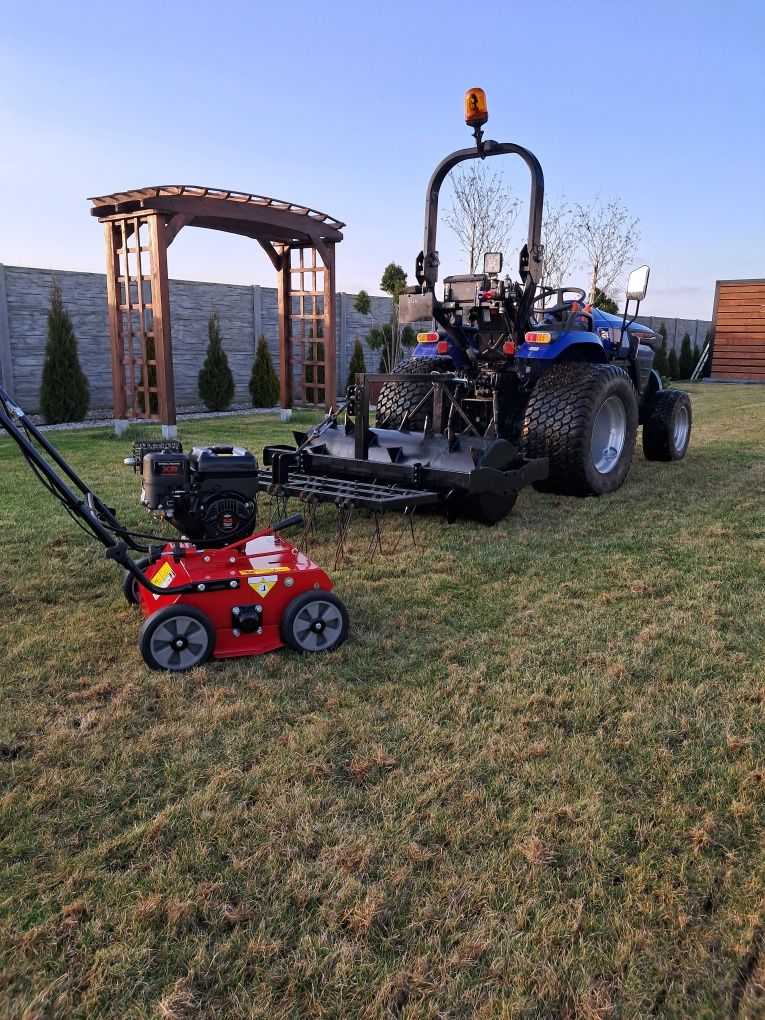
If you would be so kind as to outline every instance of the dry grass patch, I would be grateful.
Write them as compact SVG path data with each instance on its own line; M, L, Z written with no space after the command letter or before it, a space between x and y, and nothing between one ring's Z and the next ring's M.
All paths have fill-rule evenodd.
M326 1018L756 1016L762 1013L765 779L763 640L765 612L765 396L758 387L695 387L695 438L682 465L647 464L639 452L625 487L610 499L581 501L524 492L512 516L493 530L423 517L415 550L405 543L392 558L367 562L365 538L334 576L353 618L349 642L326 658L305 659L286 653L210 664L181 678L150 674L135 649L139 620L122 602L113 568L44 497L7 441L0 440L5 493L1 542L0 698L0 1015L9 1017ZM126 444L97 431L57 435L62 450L126 518L142 526L134 477L119 466ZM189 423L181 428L184 443L229 440L256 448L289 437L276 420L259 418ZM333 549L327 514L315 556L331 565Z

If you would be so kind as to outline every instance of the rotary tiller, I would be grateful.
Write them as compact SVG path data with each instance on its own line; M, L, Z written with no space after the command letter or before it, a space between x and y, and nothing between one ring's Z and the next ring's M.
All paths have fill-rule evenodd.
M298 513L252 535L221 546L221 535L235 531L230 508L222 499L216 520L205 522L214 539L210 545L186 539L169 543L165 538L130 531L89 488L10 396L0 387L0 425L8 433L43 486L62 503L68 513L104 546L107 556L125 570L124 592L129 602L137 604L145 617L138 646L147 665L154 670L184 671L211 659L254 655L286 646L300 652L330 651L346 640L349 616L344 604L332 591L332 581L321 567L280 537L280 532L303 522ZM220 480L205 491L206 476L186 485L189 506L208 508L215 492L222 496ZM209 467L214 451L192 451L192 459ZM147 546L137 540L157 538L162 544ZM247 512L254 522L254 498Z

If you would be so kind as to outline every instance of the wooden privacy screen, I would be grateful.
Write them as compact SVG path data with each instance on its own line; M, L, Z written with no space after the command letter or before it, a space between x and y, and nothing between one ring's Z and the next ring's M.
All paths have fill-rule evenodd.
M169 331L163 328L169 316L164 223L160 225L155 215L136 216L106 223L107 293L110 315L114 408L115 418L154 418L170 424L175 423L172 353L169 343Z
M335 321L332 282L334 275L334 249L329 250L330 265L325 265L315 247L294 247L283 253L283 258L289 261L282 274L282 285L279 289L279 318L284 321L283 341L280 345L281 379L281 406L331 407L336 395Z
M713 318L713 329L714 341L711 374L711 378L721 380L748 381L765 381L765 279L752 280L733 280L717 281Z
M308 207L248 193L184 185L145 188L92 198L92 212L105 226L107 284L113 376L115 419L124 420L139 417L157 418L166 426L174 428L176 422L171 339L167 249L185 226L203 227L250 237L263 247L278 274L281 406L332 406L336 397L335 290L335 244L342 240L342 222Z

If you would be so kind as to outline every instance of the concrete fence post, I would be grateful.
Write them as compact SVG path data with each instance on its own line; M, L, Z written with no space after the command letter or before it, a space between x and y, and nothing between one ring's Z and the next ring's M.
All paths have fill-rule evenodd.
M343 292L337 294L339 355L338 362L338 391L342 394L345 390L345 381L347 377L348 365L347 307L348 295Z
M253 285L253 350L256 349L258 340L263 331L262 328L262 294L260 285Z
M0 382L8 394L13 397L15 385L13 365L10 344L10 332L8 315L5 270L4 264L0 264Z

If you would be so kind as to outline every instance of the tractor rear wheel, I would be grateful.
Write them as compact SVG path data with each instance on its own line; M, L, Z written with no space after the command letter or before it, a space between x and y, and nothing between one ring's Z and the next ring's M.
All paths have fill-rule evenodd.
M407 375L439 373L449 372L453 367L452 359L441 357L414 357L401 363L394 370L394 374L403 376L401 382L387 383L382 386L377 402L376 426L382 428L399 429L404 421L407 428L414 431L424 429L426 417L432 415L432 407L427 403L414 414L410 414L429 391L428 383L405 380ZM445 422L433 424L434 431L438 432L443 430Z
M682 390L659 390L650 400L644 414L642 442L644 454L647 460L658 461L675 461L683 458L689 445L692 422L691 402L687 393Z
M615 491L621 486L630 468L634 451L638 420L638 400L632 381L620 366L572 362L557 364L543 376L533 391L526 409L522 432L522 449L528 457L549 457L550 472L547 480L536 484L537 488L562 494L581 495L600 495Z

